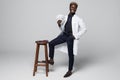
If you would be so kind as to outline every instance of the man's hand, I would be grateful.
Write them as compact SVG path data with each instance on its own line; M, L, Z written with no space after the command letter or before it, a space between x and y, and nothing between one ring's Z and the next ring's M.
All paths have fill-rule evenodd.
M60 28L61 24L62 20L58 20L57 23Z

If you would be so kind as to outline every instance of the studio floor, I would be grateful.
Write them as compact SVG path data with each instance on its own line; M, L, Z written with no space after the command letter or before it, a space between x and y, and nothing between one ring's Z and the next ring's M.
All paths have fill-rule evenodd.
M82 53L77 56L75 56L75 60L73 73L70 77L66 78L63 78L63 77L67 70L68 64L68 59L67 55L59 52L55 54L55 63L52 67L50 64L50 71L48 77L46 77L45 72L45 68L43 67L38 67L38 71L37 71L35 76L33 78L32 73L33 73L34 57L34 53L30 53L30 55L29 56L27 51L26 53L21 52L17 53L17 52L10 53L6 52L7 53L1 53L0 56L0 80L120 80L120 57L119 59L120 54L112 55L112 54L108 56L108 54L104 55L102 54L98 55L90 53L91 54L84 53L84 54Z

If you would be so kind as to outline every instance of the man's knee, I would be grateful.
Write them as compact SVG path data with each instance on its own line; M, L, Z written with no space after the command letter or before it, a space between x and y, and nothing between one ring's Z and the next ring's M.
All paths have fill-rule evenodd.
M54 46L54 45L53 41L50 41L49 44L49 46Z
M74 56L73 52L72 52L68 54L70 58L73 58Z
M49 46L55 46L55 40L53 40L49 42Z

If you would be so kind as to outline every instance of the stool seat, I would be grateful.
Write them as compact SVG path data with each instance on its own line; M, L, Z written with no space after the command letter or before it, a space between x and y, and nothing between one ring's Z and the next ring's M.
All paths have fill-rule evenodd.
M38 41L36 41L34 42L40 45L44 45L48 43L48 40L42 40Z
M36 49L35 60L34 65L33 76L35 76L35 72L37 71L37 66L45 66L46 68L46 76L48 76L49 69L48 58L48 52L47 48L48 40L38 40L40 41L35 41L36 45ZM45 50L45 59L46 63L41 62L43 61L38 61L39 55L39 49L40 45L43 45Z

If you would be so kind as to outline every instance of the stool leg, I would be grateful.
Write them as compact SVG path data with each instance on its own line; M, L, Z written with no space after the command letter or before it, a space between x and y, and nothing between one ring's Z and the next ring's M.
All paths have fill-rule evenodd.
M39 49L40 45L38 43L37 46L36 53L37 53L36 57L36 61L35 72L37 71L37 67L39 54L39 51L40 47Z
M49 68L48 57L48 49L46 44L46 53L47 57L46 55L48 66L47 64L47 69L49 73Z
M49 67L48 60L48 55L47 44L45 46L45 53L46 65L46 76L48 76Z
M34 67L33 76L35 76L35 73L37 70L38 59L39 53L39 45L37 43L36 47L36 51L35 58Z

